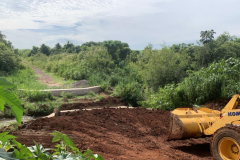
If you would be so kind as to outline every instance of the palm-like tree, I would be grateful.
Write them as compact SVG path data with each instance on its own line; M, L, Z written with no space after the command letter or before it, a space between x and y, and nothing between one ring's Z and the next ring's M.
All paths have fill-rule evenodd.
M215 30L207 30L205 31L201 31L200 34L200 38L201 36L200 42L202 42L204 44L208 43L215 37L213 35L217 33L213 31Z

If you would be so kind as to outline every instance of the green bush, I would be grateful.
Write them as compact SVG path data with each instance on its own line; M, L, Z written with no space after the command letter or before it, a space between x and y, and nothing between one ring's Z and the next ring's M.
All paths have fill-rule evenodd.
M105 91L108 90L109 86L110 88L110 85L108 81L104 81L106 82L102 82L100 85L101 89L101 91Z
M87 96L91 98L96 97L96 93L92 91L89 91L87 94Z
M121 77L116 75L112 75L114 76L111 76L109 82L111 86L116 86L121 79Z
M120 82L116 87L113 95L119 96L127 103L134 107L139 105L140 104L139 102L143 100L142 86L138 82L132 81L134 82L123 83L125 82Z
M56 107L56 106L48 104L40 103L34 104L36 103L27 103L24 107L24 114L28 115L29 116L46 116L52 113L53 113L53 111Z
M3 72L3 71L7 73L9 73L18 69L20 64L20 60L19 56L15 53L14 52L13 50L9 48L3 43L1 43L1 38L0 41L0 71Z
M74 95L70 93L66 92L63 91L61 94L61 95L63 98L64 99L70 99L74 97Z
M240 60L238 59L231 58L227 60L223 60L220 62L211 64L208 68L203 68L196 72L191 73L189 77L185 78L183 82L182 82L177 85L168 85L164 87L159 89L157 93L149 97L146 101L142 102L142 105L145 107L158 108L168 110L183 106L191 106L195 104L200 105L205 103L208 101L214 100L218 98L224 98L231 97L235 94L238 94L240 91L240 77L239 73L240 69Z
M52 92L46 92L37 90L34 90L30 91L20 91L18 95L21 97L19 98L25 98L27 101L32 102L45 101L50 100L54 100L54 96L50 93Z

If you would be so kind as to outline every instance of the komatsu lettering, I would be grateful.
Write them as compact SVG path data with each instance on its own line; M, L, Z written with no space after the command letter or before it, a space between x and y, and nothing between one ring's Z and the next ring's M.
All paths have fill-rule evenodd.
M228 116L240 116L240 112L228 112Z

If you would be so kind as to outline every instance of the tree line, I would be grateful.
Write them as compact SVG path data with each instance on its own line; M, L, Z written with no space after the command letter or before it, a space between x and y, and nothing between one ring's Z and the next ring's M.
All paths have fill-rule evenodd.
M0 76L3 75L4 75L17 69L20 67L20 60L18 54L18 49L15 49L11 42L7 40L6 41L6 37L0 30Z
M236 59L240 58L240 38L229 34L228 32L225 32L215 38L215 30L208 30L204 31L201 31L199 40L195 44L191 43L187 44L183 43L169 46L164 45L161 49L154 49L151 44L147 45L142 51L131 50L128 44L120 41L114 41L112 40L100 42L87 42L80 45L73 45L72 43L68 42L62 46L58 43L52 49L43 43L39 48L35 46L30 50L26 50L20 54L35 65L58 76L75 80L87 79L91 85L99 85L103 88L115 88L116 95L130 95L124 98L134 105L140 105L140 102L150 98L160 92L166 94L167 96L172 87L167 87L165 91L165 86L177 86L194 73L213 64L232 58ZM205 100L197 102L202 103L206 100L210 100L212 98L202 98ZM208 81L204 79L203 81L208 85ZM160 97L165 97L161 95L162 96L156 96L158 100ZM224 96L229 95L228 93L223 93ZM192 104L195 100L190 100ZM202 95L201 93L196 95ZM183 95L188 95L187 93Z
M76 45L76 46L72 43L68 42L62 46L58 43L52 48L44 44L43 44L39 47L33 46L31 50L28 54L28 57L35 55L38 53L42 53L48 56L63 53L79 53L82 51L88 51L90 47L102 47L107 49L108 53L113 59L115 63L117 63L121 61L126 59L126 57L130 54L131 50L129 47L129 45L120 41L114 40L116 41L110 40L106 41L100 42L94 42L92 41L84 43L81 45Z

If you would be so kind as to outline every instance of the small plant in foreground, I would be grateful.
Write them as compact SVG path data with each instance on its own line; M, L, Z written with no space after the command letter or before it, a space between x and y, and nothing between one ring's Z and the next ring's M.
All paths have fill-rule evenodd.
M93 154L91 150L87 150L83 153L78 150L70 138L60 132L56 131L56 132L50 134L54 136L52 142L61 142L58 144L54 146L57 148L51 149L46 149L41 145L39 145L34 141L35 146L27 147L23 145L15 140L15 136L8 135L8 132L1 133L0 136L0 157L3 158L11 160L23 159L36 160L64 160L62 159L69 160L104 160L101 155ZM5 151L9 151L9 149L13 149L13 152L7 152ZM55 152L51 154L52 153L46 152L51 150Z
M6 80L7 79L1 78L0 79L0 111L4 112L5 105L5 101L7 103L13 112L15 116L18 123L20 124L21 122L21 118L23 114L23 109L21 105L21 101L10 91L8 91L16 86L14 85Z

